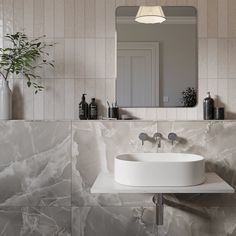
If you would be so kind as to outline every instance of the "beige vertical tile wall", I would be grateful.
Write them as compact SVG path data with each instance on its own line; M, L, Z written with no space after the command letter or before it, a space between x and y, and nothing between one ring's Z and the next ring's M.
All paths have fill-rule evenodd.
M146 4L155 5L187 5L196 7L198 11L199 63L199 103L197 107L189 109L184 108L132 109L125 110L137 118L149 120L155 119L162 120L202 120L202 101L208 89L216 97L218 105L225 105L228 111L227 118L231 119L236 118L236 0L231 0L0 0L0 19L3 23L0 27L0 44L8 45L2 38L2 34L24 30L31 38L46 34L48 42L56 41L56 46L50 50L50 57L55 60L55 70L46 67L42 74L43 78L42 83L46 89L39 95L34 95L32 89L28 89L25 83L20 79L11 80L11 85L14 92L14 118L19 119L44 120L63 119L78 119L78 106L82 93L88 93L88 99L94 96L99 100L100 115L106 115L106 101L113 102L115 94L115 77L116 73L115 60L116 39L115 30L115 10L117 6Z

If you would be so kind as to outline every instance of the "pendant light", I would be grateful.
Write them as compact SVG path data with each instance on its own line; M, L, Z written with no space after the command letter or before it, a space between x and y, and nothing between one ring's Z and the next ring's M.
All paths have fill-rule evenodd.
M163 11L161 6L140 6L137 14L135 20L137 22L147 24L152 24L161 23L165 21L166 19Z

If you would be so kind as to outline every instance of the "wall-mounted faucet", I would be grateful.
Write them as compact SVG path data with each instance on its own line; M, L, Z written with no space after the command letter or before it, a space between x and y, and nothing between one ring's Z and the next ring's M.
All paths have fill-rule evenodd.
M162 147L161 146L161 144L162 134L160 133L155 133L153 137L154 138L156 142L158 142L157 146L158 144L158 148Z
M139 138L142 142L142 147L144 145L144 141L145 141L149 140L149 136L145 133L140 133L139 136Z
M178 137L176 133L169 133L168 136L168 140L170 140L173 146L175 140L176 142L178 138Z
M158 133L155 133L153 136L153 137L148 136L146 133L141 133L139 134L139 138L142 142L142 144L143 146L145 141L149 141L153 143L157 143L158 141L158 148L162 147L161 146L161 142L162 134Z

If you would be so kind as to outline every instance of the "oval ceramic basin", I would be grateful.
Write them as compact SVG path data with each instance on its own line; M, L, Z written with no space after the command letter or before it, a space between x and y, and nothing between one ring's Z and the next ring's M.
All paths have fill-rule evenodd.
M205 165L204 158L198 155L181 153L138 153L136 154L126 154L120 155L115 158L114 175L115 181L123 185L136 186L189 186L202 184L205 180Z

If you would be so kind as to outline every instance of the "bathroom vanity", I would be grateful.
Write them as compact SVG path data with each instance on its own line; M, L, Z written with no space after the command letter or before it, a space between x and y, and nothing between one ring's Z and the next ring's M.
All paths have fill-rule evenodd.
M163 207L164 201L163 194L168 193L186 193L191 194L195 193L199 194L206 193L234 193L234 189L226 182L215 173L205 173L205 165L203 156L183 153L134 153L132 154L125 154L115 157L114 166L114 174L108 173L100 173L97 178L91 189L91 193L108 194L119 194L123 193L132 194L139 194L150 193L154 194L153 201L156 205L156 225L163 225Z
M226 182L215 173L211 172L205 174L205 181L201 184L193 186L178 187L174 186L168 186L170 187L162 186L142 187L121 185L114 180L114 175L107 173L100 173L98 176L91 189L91 193L99 193L116 194L123 193L136 194L149 193L153 194L158 193L234 193L234 189Z

